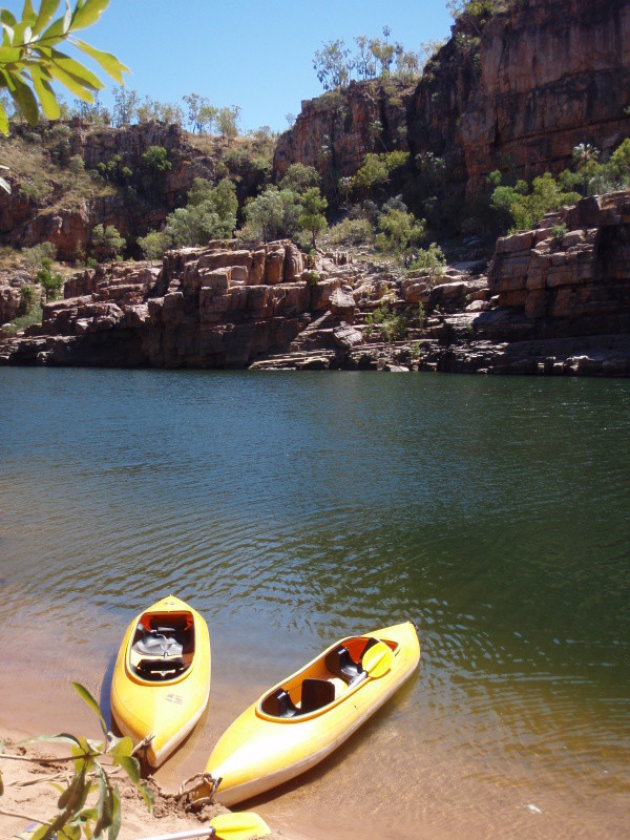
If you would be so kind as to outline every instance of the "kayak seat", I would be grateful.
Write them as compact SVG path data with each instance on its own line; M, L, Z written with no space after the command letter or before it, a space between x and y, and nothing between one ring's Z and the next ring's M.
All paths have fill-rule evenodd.
M325 664L328 670L335 676L342 678L346 683L351 684L363 675L363 668L353 660L348 649L343 645L341 645L326 655Z
M133 648L135 652L142 656L150 656L181 657L183 652L183 645L171 636L167 635L163 632L158 632L154 630L148 631L142 627L142 636L134 643Z
M156 658L140 659L135 669L144 676L155 679L169 679L178 674L185 669L185 662L183 657L179 657L170 659Z
M279 688L264 700L261 707L264 712L272 716L285 718L292 717L298 714L298 710L293 703L289 694L285 689Z
M312 678L305 678L302 683L301 704L300 713L305 714L314 711L327 705L333 701L335 697L335 686L327 680Z

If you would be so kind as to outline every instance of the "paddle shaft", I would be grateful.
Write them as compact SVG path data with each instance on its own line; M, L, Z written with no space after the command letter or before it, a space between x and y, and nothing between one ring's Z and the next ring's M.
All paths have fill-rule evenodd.
M140 840L190 840L193 838L209 838L216 837L216 832L214 828L210 826L199 829L192 829L181 832L172 833L142 838Z

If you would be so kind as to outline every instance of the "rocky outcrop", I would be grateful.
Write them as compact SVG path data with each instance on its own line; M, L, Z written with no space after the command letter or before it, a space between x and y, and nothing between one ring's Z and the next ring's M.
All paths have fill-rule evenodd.
M390 82L371 81L351 84L347 89L305 102L294 127L280 137L275 159L276 178L282 175L291 163L299 162L317 167L325 180L355 173L367 152L392 148L404 136L413 160L418 154L429 152L443 160L446 167L441 187L429 181L423 186L423 173L417 173L420 189L428 196L437 191L453 200L465 193L470 200L486 188L486 178L493 170L528 179L547 170L556 173L570 164L572 150L578 143L590 143L607 153L630 133L630 116L624 112L630 101L630 0L509 0L489 16L466 13L459 18L446 45L428 63L413 95L403 85L393 100L382 92ZM382 137L374 137L371 127L379 119L385 129ZM330 148L329 158L321 152Z
M133 247L137 236L143 235L151 228L158 229L170 211L183 204L195 177L213 178L215 163L211 156L201 153L189 144L180 126L157 123L146 123L119 128L85 125L78 119L69 124L69 154L82 157L86 170L94 170L101 163L107 163L116 155L120 156L120 166L129 170L131 180L127 187L115 190L112 195L86 197L65 202L53 168L49 172L51 191L47 198L35 200L24 190L16 173L9 174L12 186L10 195L0 191L0 243L22 248L48 240L56 246L58 259L73 261L78 251L85 251L93 228L98 223L115 226ZM147 171L141 156L152 146L160 146L166 149L171 167L155 190L148 189L146 182ZM18 138L26 130L18 128L15 133Z
M4 343L2 355L5 361L20 363L144 365L158 367L244 367L260 356L286 347L309 324L313 310L355 270L342 264L335 254L319 257L316 274L305 268L305 257L289 240L244 247L236 241L212 242L207 248L189 248L166 253L162 269L119 265L81 272L66 282L63 300L45 305L42 326L28 328L26 335Z
M625 191L583 200L573 208L546 216L538 228L498 239L488 276L490 291L496 297L497 311L506 315L503 319L490 315L479 325L488 335L510 339L558 337L630 333L630 194Z
M496 168L516 177L530 178L545 171L556 172L570 164L572 147L585 141L609 151L630 133L630 118L624 114L630 87L630 2L626 0L512 0L505 9L494 14L486 24L464 15L453 30L453 38L429 64L416 92L410 117L409 140L412 151L430 150L447 158L451 177L463 183L470 198L485 185L485 177Z
M589 199L546 218L537 228L499 239L486 275L450 266L439 274L423 272L398 273L366 262L354 263L341 253L318 254L314 268L305 268L305 258L288 240L269 243L213 242L206 247L167 252L161 268L122 264L78 273L65 283L64 300L46 305L42 324L0 344L0 363L97 364L118 366L315 369L329 368L547 374L630 376L630 195L629 191Z
M340 177L353 175L362 164L367 152L380 152L394 148L407 149L407 107L414 90L413 86L395 79L352 82L349 87L338 92L329 92L318 98L302 102L302 109L293 128L279 137L274 159L274 180L279 181L292 163L300 163L319 169L325 186L331 187Z

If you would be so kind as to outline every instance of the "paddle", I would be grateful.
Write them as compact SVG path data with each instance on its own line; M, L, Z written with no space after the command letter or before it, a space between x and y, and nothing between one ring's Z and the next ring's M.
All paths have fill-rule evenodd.
M393 651L385 642L379 641L364 653L362 659L361 664L368 677L377 679L389 671L392 665L394 657Z
M141 840L188 840L194 838L217 838L217 840L251 840L255 838L267 836L271 833L269 828L263 819L257 814L252 812L221 814L210 820L207 827L162 835L143 838Z

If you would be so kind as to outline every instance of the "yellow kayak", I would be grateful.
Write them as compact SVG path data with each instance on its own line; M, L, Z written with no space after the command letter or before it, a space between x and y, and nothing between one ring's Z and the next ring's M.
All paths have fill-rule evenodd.
M173 596L168 596L154 604L132 621L127 630L120 648L114 669L111 690L111 715L122 733L139 742L148 736L153 736L146 752L147 760L152 767L158 767L192 730L206 707L209 700L211 659L208 627L202 616L183 601Z
M266 692L226 730L211 753L205 770L216 780L221 779L214 797L227 806L252 798L308 770L331 753L396 692L418 667L420 647L414 624L408 622L360 636L352 636L338 641L300 670Z

